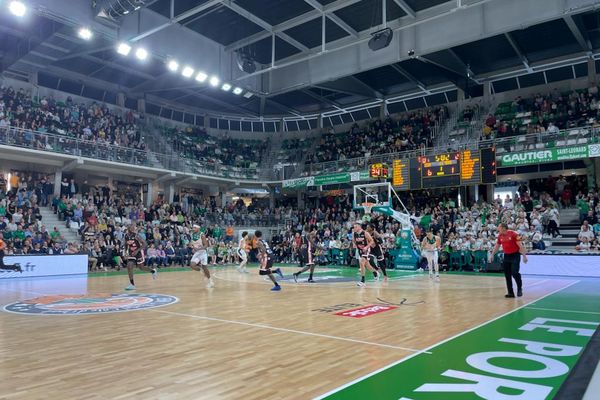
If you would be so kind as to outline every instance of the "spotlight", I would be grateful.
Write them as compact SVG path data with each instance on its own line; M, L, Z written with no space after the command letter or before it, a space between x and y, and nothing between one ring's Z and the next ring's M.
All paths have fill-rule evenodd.
M234 87L233 94L238 95L242 94L243 90L242 88L238 87L236 87L235 89Z
M196 74L195 80L199 82L204 82L207 78L208 77L206 73L200 71L197 75Z
M187 78L190 78L194 72L194 70L193 68L189 66L185 66L182 71L182 75Z
M224 83L221 88L224 91L230 91L232 87L229 83Z
M119 44L117 48L117 52L122 55L125 56L126 56L130 53L131 49L131 46L128 44L124 42L119 43Z
M373 33L371 38L368 43L368 47L373 51L376 51L387 47L390 43L393 37L393 32L389 27L384 29Z
M11 1L9 4L9 11L14 15L18 17L22 17L26 14L27 8L25 4L23 2L19 1Z
M144 60L148 57L148 53L146 49L142 48L137 48L135 54L138 59L143 61Z
M177 61L175 60L170 60L169 62L168 60L167 66L170 71L175 72L179 69L179 65Z
M212 76L209 82L211 86L216 87L219 85L220 81L218 77L216 76Z
M93 37L93 33L90 29L86 27L81 27L78 32L78 36L82 39L86 40L86 41L91 39Z

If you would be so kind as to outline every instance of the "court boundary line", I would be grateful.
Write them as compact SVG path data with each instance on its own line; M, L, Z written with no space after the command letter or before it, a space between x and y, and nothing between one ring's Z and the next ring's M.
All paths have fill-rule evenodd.
M330 339L345 341L349 342L394 349L408 351L416 353L422 353L425 351L404 347L372 342L349 338L311 332L292 329L284 328L261 324L242 321L230 320L212 317L176 312L173 311L157 310L149 308L142 311L153 312L204 320L228 324L233 324L256 328L265 329L288 333L293 333Z
M585 314L600 315L600 312L580 311L573 310L557 309L548 308L536 307L527 307L528 309L541 310L548 311L563 312L580 313Z
M580 282L580 280L576 280L561 288L555 290L539 298L487 321L469 329L434 344L426 348L421 352L412 354L399 360L361 377L355 379L343 385L333 389L328 392L317 397L314 397L313 400L322 400L346 388L371 377L417 356L421 354L434 354L428 351L434 348L486 325L520 310L525 308L529 305L566 289Z

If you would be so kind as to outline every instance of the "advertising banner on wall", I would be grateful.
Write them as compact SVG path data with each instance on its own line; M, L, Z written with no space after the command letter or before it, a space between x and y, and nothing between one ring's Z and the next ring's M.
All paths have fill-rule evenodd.
M540 149L526 151L506 153L499 156L500 166L507 167L527 165L572 160L600 156L600 145L594 144L592 145L579 145L568 147Z
M290 189L310 187L313 186L321 186L341 184L352 182L366 181L371 180L368 171L357 171L355 172L344 172L333 174L299 178L283 181L282 187Z
M0 269L0 279L5 278L38 277L41 276L67 275L86 274L88 271L88 255L25 255L23 256L6 256L3 261L7 269ZM22 272L11 268L18 263Z

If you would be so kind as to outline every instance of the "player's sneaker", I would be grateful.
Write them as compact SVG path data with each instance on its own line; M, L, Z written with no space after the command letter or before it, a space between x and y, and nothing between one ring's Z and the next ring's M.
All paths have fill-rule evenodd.
M435 276L435 281L438 282L440 282L440 276L438 275Z
M127 290L136 290L136 289L135 285L129 284L131 285L129 285L124 289Z
M376 282L380 280L379 274L375 274L377 275L374 275L374 281L376 281Z
M283 280L284 276L280 268L278 268L273 271L281 277L279 278L282 278Z
M298 277L297 273L293 273L293 278L295 283L298 283L297 277L298 279Z
M364 287L366 286L364 282L359 281L355 284L359 287Z
M272 286L274 287L270 290L273 291L281 291L281 286L277 284L278 285Z
M151 271L153 280L156 280L158 275L156 267L155 269L154 267Z
M311 278L310 277L307 281L307 283L315 283L315 281Z
M429 278L432 279L434 278L434 275L431 273L429 273Z
M518 289L517 292L517 297L521 297L523 296L522 289Z
M214 283L212 278L209 278L207 283L206 286L208 288L212 288L214 287Z
M236 267L237 272L242 273L244 272L243 269L238 266L239 267Z

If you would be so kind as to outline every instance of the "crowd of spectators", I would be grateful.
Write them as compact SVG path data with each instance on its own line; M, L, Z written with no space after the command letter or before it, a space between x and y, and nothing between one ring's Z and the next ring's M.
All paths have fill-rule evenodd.
M45 150L52 150L84 155L97 150L97 146L109 145L136 150L143 152L147 147L142 134L137 124L137 118L131 110L124 113L116 113L104 105L94 102L87 104L77 103L69 96L63 102L50 97L32 97L30 92L26 91L22 88L15 90L11 87L2 86L0 90L0 139L5 142ZM87 145L75 145L73 139L84 140ZM12 131L12 135L7 135L9 127L20 128ZM44 133L57 135L57 141Z
M489 114L486 119L483 130L483 139L494 137L500 138L507 137L512 137L525 134L542 133L556 134L561 130L586 126L600 126L600 97L597 86L588 89L562 93L557 90L545 95L539 94L526 98L519 96L514 101L500 104L497 109L495 115Z
M377 120L362 128L356 123L352 126L349 132L339 133L331 132L323 135L319 144L314 153L308 155L307 162L314 163L343 160L362 157L371 155L391 153L418 149L422 147L428 147L432 145L434 127L441 124L448 114L447 107L436 107L403 114L397 119L389 117L382 121Z

